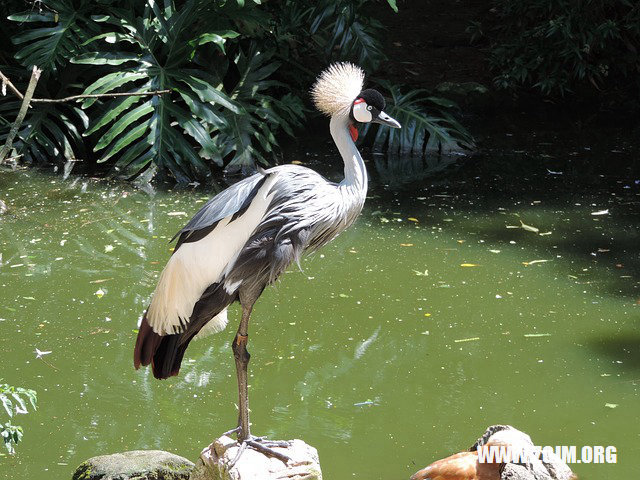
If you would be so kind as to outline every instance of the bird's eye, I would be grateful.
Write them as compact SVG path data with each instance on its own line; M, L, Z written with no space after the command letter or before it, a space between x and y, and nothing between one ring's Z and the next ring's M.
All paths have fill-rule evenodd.
M367 110L371 111L372 110L372 106L370 105L368 105L367 108Z

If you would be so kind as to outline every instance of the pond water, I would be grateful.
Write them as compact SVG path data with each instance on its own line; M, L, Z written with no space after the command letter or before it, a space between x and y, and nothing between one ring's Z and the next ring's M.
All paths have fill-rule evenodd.
M640 445L640 179L637 156L622 143L593 150L568 145L552 135L550 139L522 133L527 152L508 146L468 160L459 169L439 171L446 163L376 157L369 163L373 186L364 213L355 226L266 291L255 308L251 330L250 394L254 432L278 439L301 438L318 448L326 479L402 479L435 459L469 447L489 424L508 423L530 434L538 445L614 445L618 452L617 465L571 465L582 478L636 478ZM136 323L148 301L158 274L170 253L168 241L210 195L201 191L147 192L125 185L72 176L66 179L32 171L0 174L0 196L10 209L0 220L0 344L2 381L38 390L38 412L16 417L26 433L16 455L0 457L0 478L65 479L87 457L133 449L165 449L195 460L203 447L236 422L236 384L230 345L237 323L237 308L226 331L190 345L180 376L161 382L131 366ZM309 155L305 163L339 176L321 157ZM36 360L35 348L52 353Z

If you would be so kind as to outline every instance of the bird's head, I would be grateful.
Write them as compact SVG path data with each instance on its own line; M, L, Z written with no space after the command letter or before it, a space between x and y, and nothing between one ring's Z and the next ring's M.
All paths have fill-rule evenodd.
M384 98L376 89L363 89L364 83L364 71L356 65L346 62L332 64L320 74L311 91L314 102L319 111L332 117L341 116L348 125L353 140L357 140L357 130L355 126L359 123L377 123L395 128L401 128L400 124L384 112L385 102Z

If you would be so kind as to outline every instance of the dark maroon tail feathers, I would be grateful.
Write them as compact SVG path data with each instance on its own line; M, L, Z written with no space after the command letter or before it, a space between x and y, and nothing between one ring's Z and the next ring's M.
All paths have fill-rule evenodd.
M192 314L183 331L177 334L161 335L154 332L147 319L146 311L140 326L134 351L134 365L137 370L141 365L146 366L151 364L154 376L159 379L164 379L178 374L183 357L189 343L204 326L237 298L237 293L228 294L221 283L215 283L208 287L194 306Z
M147 320L146 312L145 311L139 330L134 351L134 368L139 369L141 365L146 366L150 364L156 350L162 339L162 337L153 331Z
M134 368L139 369L141 365L144 366L151 364L155 379L164 379L178 374L185 351L191 338L185 341L184 334L178 334L161 336L154 332L147 320L145 312L138 334L134 351Z

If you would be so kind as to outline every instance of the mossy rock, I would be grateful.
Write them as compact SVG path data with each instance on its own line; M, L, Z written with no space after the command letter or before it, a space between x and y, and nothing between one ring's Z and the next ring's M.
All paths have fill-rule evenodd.
M195 464L186 459L168 452L157 450L138 450L94 457L82 463L75 472L71 480L187 480Z

